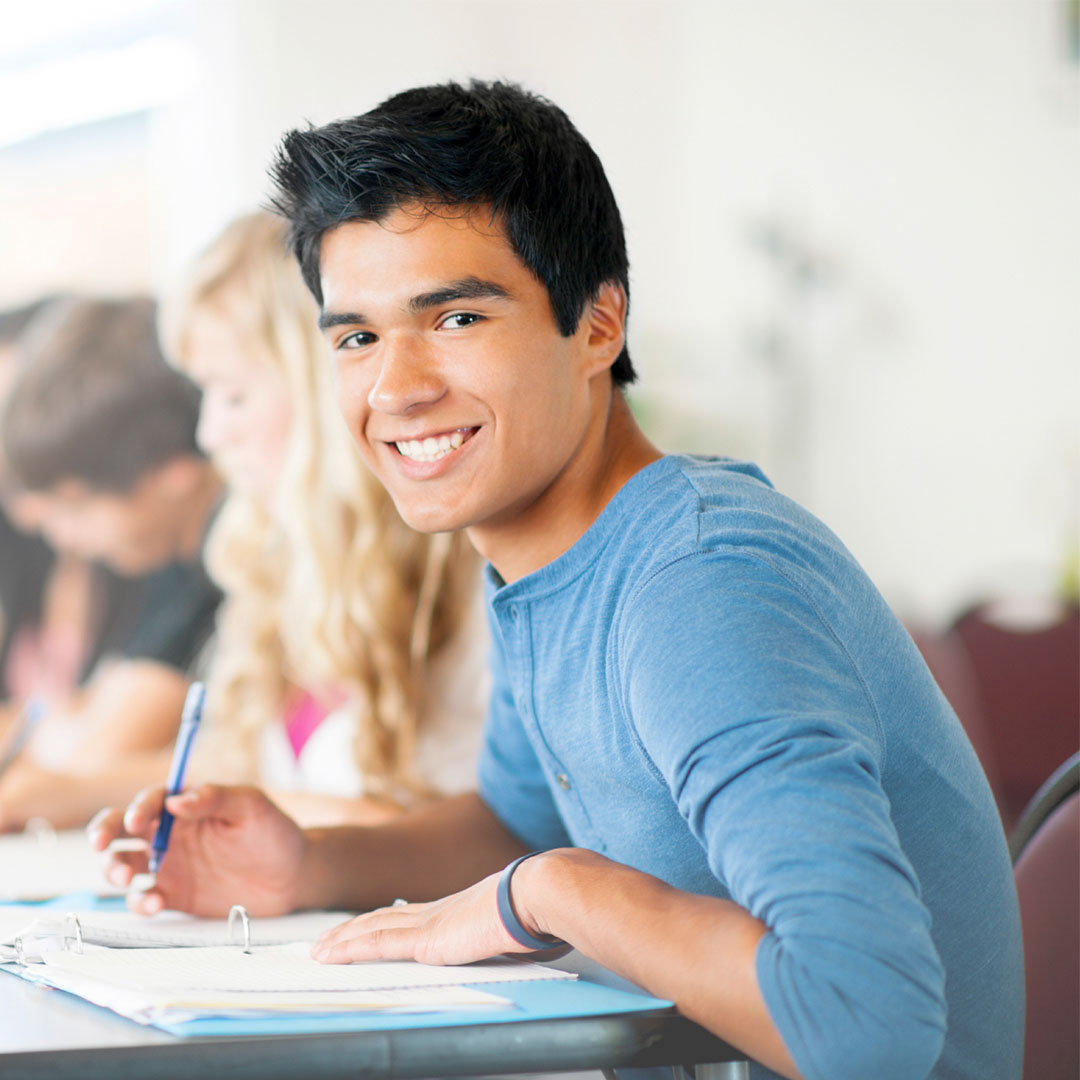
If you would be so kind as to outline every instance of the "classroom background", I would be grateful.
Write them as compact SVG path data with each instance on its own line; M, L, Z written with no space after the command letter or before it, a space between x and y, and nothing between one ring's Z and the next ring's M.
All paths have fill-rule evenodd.
M92 0L0 0L0 311L50 295L166 295L225 224L268 203L267 167L285 130L363 112L402 88L452 79L512 79L560 104L599 153L624 215L631 263L630 350L640 377L629 398L646 431L661 448L748 457L840 534L908 627L969 734L992 786L1017 865L1029 960L1029 1045L1061 1062L1058 1037L1076 1038L1075 956L1076 906L1075 846L1019 861L1035 830L1067 794L1075 824L1080 688L1080 0ZM1042 783L1067 759L1036 813L1020 816ZM1049 928L1034 948L1029 927Z
M902 615L940 623L987 595L1048 595L1075 586L1080 489L1080 325L1076 299L1080 289L1080 80L1075 3L1065 0L582 0L397 0L185 0L5 3L0 64L0 307L61 290L119 291L160 288L228 219L266 200L266 164L284 129L362 112L399 88L451 78L507 76L563 105L600 153L624 213L632 269L631 347L641 374L634 405L663 447L750 456L838 531Z
M1068 0L403 0L391 4L354 0L43 0L5 5L0 53L0 101L0 153L0 308L59 291L119 293L162 289L226 221L267 201L266 166L284 130L364 111L397 89L448 79L510 77L565 107L603 160L625 217L631 261L630 347L641 376L631 399L648 432L662 447L750 457L840 534L911 628L933 637L987 601L998 605L996 618L1025 633L1056 625L1076 598L1080 502L1080 269L1080 3Z

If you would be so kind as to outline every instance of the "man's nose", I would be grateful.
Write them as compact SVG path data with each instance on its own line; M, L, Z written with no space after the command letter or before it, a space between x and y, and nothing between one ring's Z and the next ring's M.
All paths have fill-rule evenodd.
M403 414L420 405L432 404L442 397L446 389L438 364L423 341L412 335L404 335L400 338L389 336L383 339L380 352L378 376L368 395L368 404L374 410L389 414Z

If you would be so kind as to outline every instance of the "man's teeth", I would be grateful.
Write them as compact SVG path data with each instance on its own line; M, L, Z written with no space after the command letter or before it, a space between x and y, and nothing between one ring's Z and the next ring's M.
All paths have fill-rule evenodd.
M437 437L430 437L420 440L399 441L394 443L401 454L413 460L423 462L431 462L439 459L451 451L461 446L464 441L464 434L460 431L456 431L451 434Z

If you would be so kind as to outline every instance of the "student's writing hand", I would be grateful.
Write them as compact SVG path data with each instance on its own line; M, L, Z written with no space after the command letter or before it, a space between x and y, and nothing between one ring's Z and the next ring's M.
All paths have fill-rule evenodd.
M169 797L166 805L174 818L168 849L151 888L129 891L128 904L136 912L149 915L166 908L217 918L226 915L233 904L243 904L252 915L277 915L294 909L302 881L305 838L300 828L257 789L206 785ZM126 809L104 809L88 826L90 841L101 852L117 839L136 838L151 842L156 829L165 789L157 787L141 792ZM112 883L129 886L135 874L147 871L148 852L140 851L112 851L106 874Z
M499 875L494 874L462 891L433 902L400 904L366 913L327 931L312 948L313 958L325 963L348 963L373 960L410 959L429 964L464 964L506 953L530 953L507 933L498 913L496 892Z

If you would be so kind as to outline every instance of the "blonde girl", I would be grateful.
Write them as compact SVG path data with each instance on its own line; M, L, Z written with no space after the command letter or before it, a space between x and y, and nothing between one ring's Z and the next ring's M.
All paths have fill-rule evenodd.
M196 262L183 287L163 308L162 335L168 354L204 389L198 439L224 476L230 490L206 544L207 567L226 595L208 681L207 725L197 770L203 780L259 783L304 824L379 820L428 795L471 789L488 684L485 669L486 636L479 591L479 561L462 536L416 534L400 520L389 498L356 454L333 399L331 364L316 323L317 310L285 245L283 224L261 212L233 222Z

